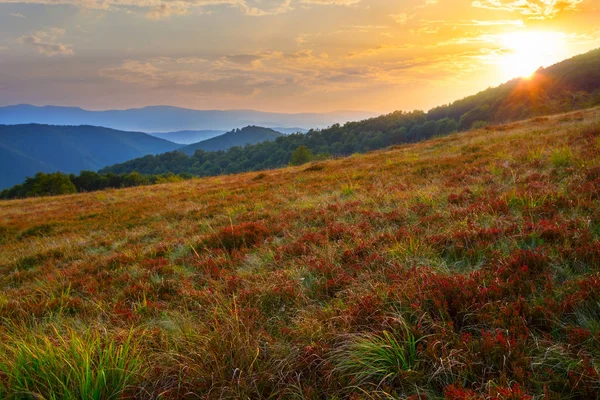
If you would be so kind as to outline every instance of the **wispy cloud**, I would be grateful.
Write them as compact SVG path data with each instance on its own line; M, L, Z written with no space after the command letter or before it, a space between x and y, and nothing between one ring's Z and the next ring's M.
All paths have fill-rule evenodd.
M171 15L186 15L189 11L188 9L183 7L175 6L165 3L158 6L150 8L148 12L146 13L146 17L150 19L157 20L168 17Z
M559 13L566 10L574 11L578 9L583 0L476 0L472 2L472 7L513 12L517 12L523 15L529 16L530 18L541 19L553 18Z
M410 18L410 16L406 13L401 13L397 14L393 14L389 15L395 22L401 25L405 25L408 21Z
M306 4L330 5L340 5L347 6L354 5L360 3L361 0L300 0L301 3Z
M20 38L21 43L32 46L38 50L42 54L49 56L69 55L73 55L74 51L72 45L58 42L59 37L63 36L65 32L64 29L52 28L50 30L44 31L39 31L31 34L25 35Z
M457 23L449 24L455 26L509 26L524 27L524 20L472 20L470 21L461 21Z
M27 17L23 14L19 13L9 13L10 16L18 18L25 18Z
M128 12L135 10L140 10L150 19L160 19L174 15L184 15L194 10L202 10L208 7L223 6L239 8L246 16L262 16L283 14L294 10L293 1L307 7L311 5L320 6L330 5L341 6L350 6L358 4L362 0L138 0L11 0L0 0L0 4L6 3L57 5L70 5L82 8L111 11L124 10Z

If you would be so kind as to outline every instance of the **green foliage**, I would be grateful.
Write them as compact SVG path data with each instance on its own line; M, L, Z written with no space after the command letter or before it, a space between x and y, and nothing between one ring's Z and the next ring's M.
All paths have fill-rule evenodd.
M5 337L0 349L0 394L6 394L8 398L40 398L52 400L65 399L80 399L97 400L121 398L124 392L135 380L135 373L142 373L140 354L130 334L123 343L118 343L99 334L90 332L83 335L69 329L67 334L62 334L54 327L54 334L50 336L28 332L13 332L9 340Z
M76 193L76 188L67 175L58 172L56 173L48 174L40 173L36 174L35 181L32 185L30 190L27 192L27 196L59 195Z
M571 149L567 147L562 147L564 148L559 148L553 151L551 157L551 161L553 166L558 168L561 167L566 167L570 165L572 160L573 156Z
M337 365L338 370L343 374L354 379L361 385L368 383L379 385L385 381L392 381L397 379L405 373L412 371L416 367L418 358L417 345L420 340L416 338L404 323L401 328L395 332L384 331L380 334L359 334L337 352L333 358Z
M290 164L295 166L307 163L313 159L313 154L311 150L304 145L300 145L292 154Z
M181 174L177 175L170 172L164 174L152 175L143 175L137 171L133 171L129 173L117 174L110 173L106 174L101 174L91 171L81 171L80 175L67 175L60 173L47 174L43 173L37 173L34 178L28 177L24 183L2 191L0 193L0 199L10 199L43 196L47 196L103 190L109 188L121 188L141 186L171 182L177 182L192 177L188 174Z

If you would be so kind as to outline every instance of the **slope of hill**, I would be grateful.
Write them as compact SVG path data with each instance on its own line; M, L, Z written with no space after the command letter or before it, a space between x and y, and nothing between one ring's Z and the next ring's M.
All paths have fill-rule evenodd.
M477 94L455 102L450 105L432 109L428 113L428 118L435 120L443 118L451 118L458 122L461 129L468 129L474 123L480 120L492 123L499 123L526 118L538 115L544 115L592 106L600 104L600 48L561 62L545 69L540 68L532 77L515 79L495 88L491 88Z
M286 169L202 179L156 186L49 198L4 201L0 208L0 392L7 398L27 396L66 398L65 391L81 387L88 376L109 376L113 398L184 398L192 395L223 398L351 398L388 399L408 396L457 399L596 398L600 376L600 184L600 108L463 133L377 152Z
M456 102L451 105L437 108L426 113L421 111L405 112L397 111L390 114L357 122L348 122L342 126L337 124L322 130L311 130L305 135L290 135L273 141L253 145L240 150L236 148L223 154L202 154L198 157L177 157L172 154L132 161L106 168L103 172L129 173L135 170L141 173L184 173L200 176L205 176L281 167L290 162L293 152L300 146L307 146L313 154L345 156L358 152L364 152L397 144L414 142L473 127L489 125L499 121L514 120L561 111L590 107L600 103L600 50L596 50L540 71L530 79L519 79Z
M82 170L96 170L109 165L145 155L161 153L179 148L180 145L138 132L124 132L105 128L88 126L57 126L30 124L26 125L0 125L0 188L8 187L21 182L28 176L32 176L37 172L55 172L78 173Z
M243 147L248 144L254 144L274 140L283 134L272 129L254 126L248 126L241 129L236 129L219 136L183 147L179 151L189 155L193 155L198 150L210 151L211 152L222 150L227 150L235 146Z
M19 124L34 123L60 125L88 125L109 127L114 129L150 132L178 131L183 130L220 130L227 131L241 126L254 125L273 127L303 127L322 128L332 124L371 117L376 114L364 112L343 111L328 113L303 113L295 114L273 113L250 110L196 110L165 106L154 106L135 109L121 110L91 111L73 107L17 105L13 106L0 107L0 124Z
M209 139L218 136L222 135L226 133L226 131L220 130L183 130L185 131L165 132L161 132L157 133L149 132L149 135L171 141L172 142L184 145L188 145Z

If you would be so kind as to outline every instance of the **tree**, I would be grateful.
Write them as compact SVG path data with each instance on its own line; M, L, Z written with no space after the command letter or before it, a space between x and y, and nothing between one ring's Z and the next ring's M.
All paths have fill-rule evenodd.
M30 190L27 194L27 196L34 196L57 195L75 193L77 192L75 185L71 181L68 176L59 172L49 174L41 173L35 174L34 182Z
M311 150L304 145L300 145L302 146L297 147L295 151L292 154L290 165L300 165L309 162L313 158L313 154Z

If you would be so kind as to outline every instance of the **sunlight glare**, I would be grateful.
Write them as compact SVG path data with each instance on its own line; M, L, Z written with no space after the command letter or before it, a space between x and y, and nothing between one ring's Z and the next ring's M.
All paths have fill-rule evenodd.
M533 32L516 32L505 34L500 36L500 43L504 48L508 50L508 54L504 55L501 59L500 66L507 79L519 77L529 77L540 67L546 67L555 63L560 60L564 55L565 43L566 41L565 34L560 32Z

